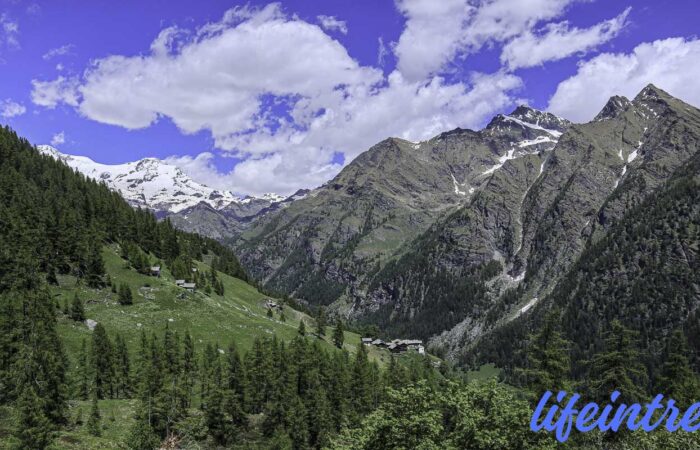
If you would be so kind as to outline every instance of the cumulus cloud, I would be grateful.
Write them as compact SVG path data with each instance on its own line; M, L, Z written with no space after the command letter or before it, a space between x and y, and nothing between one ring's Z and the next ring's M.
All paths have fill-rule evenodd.
M472 54L488 44L505 42L533 29L537 24L561 16L569 5L577 0L487 0L480 2L465 0L398 0L397 5L400 11L406 18L406 26L394 48L398 61L398 68L407 79L418 80L440 71L458 56Z
M520 78L502 72L466 76L467 81L452 83L436 76L414 81L398 70L386 77L376 68L361 65L349 56L345 48L316 25L285 15L276 3L262 9L236 8L226 13L223 20L192 31L170 27L162 31L152 44L150 53L136 56L115 55L94 61L79 79L60 77L50 81L33 80L33 103L50 108L62 103L73 107L89 119L130 129L145 128L164 118L171 120L183 133L210 132L218 149L242 159L230 173L218 173L208 152L195 158L172 159L196 178L239 193L292 192L301 187L312 187L325 182L341 168L334 160L334 154L343 153L346 162L386 136L397 136L412 140L421 140L457 126L478 127L489 117L511 103L510 92L520 88Z
M592 119L600 110L612 95L624 95L630 98L634 96L649 83L653 83L673 95L700 107L700 86L697 82L697 75L700 71L700 39L669 38L641 44L634 48L631 53L604 53L580 64L577 73L559 84L549 103L549 111L574 121L583 122Z
M348 34L347 22L340 20L333 16L319 15L317 18L320 24L324 30L331 31L336 31L344 34Z
M56 147L65 143L65 135L64 131L61 131L61 132L54 134L50 142L52 146Z
M527 31L510 41L504 46L501 56L501 62L506 65L512 70L540 65L546 62L558 60L575 54L589 51L614 38L625 27L631 8L628 8L618 16L585 29L571 28L568 22L550 24L544 27L544 32L537 34L531 31Z
M6 119L22 115L26 112L26 107L23 105L12 100L8 98L3 101L0 101L0 116Z
M31 99L34 104L51 109L55 108L60 103L64 103L71 106L77 107L79 103L78 80L74 78L67 78L60 75L57 79L50 81L46 81L32 80L32 86Z
M65 45L51 49L42 56L43 59L48 61L49 60L56 57L67 55L71 54L74 48L74 44L67 44Z

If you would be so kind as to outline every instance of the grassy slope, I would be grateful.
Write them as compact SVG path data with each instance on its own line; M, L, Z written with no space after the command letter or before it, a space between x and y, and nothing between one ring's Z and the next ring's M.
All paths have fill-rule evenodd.
M274 318L268 318L265 303L267 297L245 282L223 274L218 274L226 289L223 297L214 293L207 295L202 292L188 293L175 285L173 277L164 269L161 278L146 276L127 268L114 247L106 247L103 252L107 272L115 284L128 283L134 293L134 305L120 306L110 289L94 290L81 286L76 286L73 279L62 278L60 287L54 288L54 296L61 305L71 301L76 291L85 303L86 317L102 323L111 337L117 332L123 335L132 351L137 348L142 328L148 333L154 331L160 336L166 324L173 330L182 333L188 331L200 348L210 342L224 349L233 340L241 351L247 351L256 337L274 335L284 340L289 340L296 336L299 322L303 317L309 331L313 328L313 320L304 314L285 306L284 311L286 322L281 322L276 313ZM77 354L82 339L89 339L91 332L84 323L77 323L62 315L59 321L59 332L63 337L68 355L72 357ZM361 338L353 333L345 333L346 350L354 352ZM330 334L332 330L327 329L326 346L331 349ZM198 263L199 270L210 270L206 264Z
M225 287L225 296L200 292L188 294L174 284L174 279L166 269L160 278L142 275L126 267L125 261L120 258L116 247L105 247L103 253L106 271L116 285L128 282L134 293L134 305L120 306L110 288L95 290L76 285L73 277L60 277L60 286L52 288L55 300L62 306L66 301L70 302L77 291L85 303L86 317L102 323L112 339L117 331L125 338L133 356L138 347L142 328L148 333L154 331L160 336L166 323L181 334L187 331L191 334L198 350L210 342L225 350L233 340L241 351L248 351L256 337L275 335L284 341L296 337L299 321L304 318L309 332L314 328L314 320L302 313L285 306L286 323L279 321L276 313L274 318L267 318L266 296L247 283L223 274L218 274ZM131 425L137 402L133 400L101 400L100 405L103 429L101 437L90 436L85 426L90 410L90 401L70 401L69 417L72 424L80 414L84 425L70 427L58 434L53 448L72 449L124 448L123 441ZM75 322L59 313L58 328L71 364L74 365L82 340L86 339L89 346L91 332L85 324ZM12 448L10 435L13 421L13 412L9 407L0 412L0 449ZM360 343L360 336L346 331L344 348L352 354ZM370 358L385 366L389 360L388 352L370 347ZM325 345L329 350L335 349L330 341L332 329L328 327ZM209 270L209 265L198 263L199 270Z

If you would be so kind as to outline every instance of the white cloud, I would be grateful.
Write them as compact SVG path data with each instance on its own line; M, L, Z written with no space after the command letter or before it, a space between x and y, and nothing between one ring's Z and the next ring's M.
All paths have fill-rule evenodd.
M0 116L6 119L22 115L26 112L26 107L23 105L12 100L8 98L3 101L0 101Z
M549 103L549 108L552 112L574 121L583 122L592 119L600 110L612 95L623 95L632 98L648 83L652 83L691 104L700 105L700 85L697 81L697 75L700 71L700 39L669 38L639 45L630 53L604 53L580 64L575 75L560 83Z
M65 134L62 130L61 132L54 134L51 140L51 145L55 147L61 145L65 143Z
M74 48L74 44L68 44L51 49L42 56L43 59L47 61L55 57L67 55L71 54Z
M486 0L481 2L465 0L397 0L398 9L407 19L405 28L394 49L398 59L398 67L407 79L414 80L423 79L430 75L444 70L445 66L459 56L471 54L478 51L485 45L493 43L503 43L532 29L539 23L561 16L569 5L577 0Z
M317 18L322 28L328 31L337 31L343 34L348 34L347 22L340 20L333 16L319 15Z
M474 7L470 6L467 0L397 0L397 6L399 10L406 18L406 26L393 49L398 58L397 67L405 77L412 80L420 80L437 71L448 61L452 59L460 48L460 43L470 16L474 11Z
M256 155L236 165L230 173L220 174L206 157L178 159L177 163L195 179L212 180L220 187L239 193L260 194L271 191L288 194L302 187L315 187L333 177L343 166L332 163L334 152L341 152L348 161L389 135L413 141L423 140L458 126L477 128L488 117L513 102L507 92L520 88L520 79L509 74L474 75L470 84L446 84L441 78L434 78L428 83L410 83L396 70L389 77L385 88L374 91L354 92L350 98L338 98L336 104L328 107L325 113L316 117L304 131L297 130L293 123L286 124L273 133L266 129L237 137L233 145L249 149Z
M19 34L19 25L17 21L13 20L5 13L0 14L0 31L3 31L0 35L7 47L12 48L19 48L19 42L18 38Z
M384 42L383 37L380 36L378 39L378 47L377 62L378 66L383 67L384 65L389 52Z
M76 107L79 105L78 80L74 78L67 78L60 76L52 81L44 81L32 80L32 84L33 88L31 94L32 102L38 105L53 109L60 103L64 103L68 105Z
M627 9L618 16L585 29L570 28L568 21L545 26L544 33L538 34L528 31L510 41L504 46L501 56L501 62L512 70L540 65L548 61L559 60L577 53L587 52L612 39L625 27L631 7Z
M329 37L317 26L293 19L280 18L277 5L270 5L235 26L226 26L222 23L210 24L199 30L196 37L184 43L173 38L178 30L167 29L153 42L151 55L140 56L112 56L97 60L88 68L78 86L61 77L52 82L34 81L34 97L38 104L51 107L59 100L71 105L78 103L81 114L94 120L131 129L148 127L161 117L169 117L184 133L193 133L205 129L210 130L219 145L225 148L231 136L259 126L264 112L263 95L301 97L318 100L333 96L352 86L375 83L381 79L381 73L375 69L362 67L348 55L344 47ZM234 17L249 16L247 10L235 9Z
M503 73L467 76L470 82L450 83L439 77L411 81L397 71L385 78L380 70L358 64L341 44L331 38L318 26L285 16L278 5L274 4L260 10L239 7L229 11L221 22L212 23L192 32L175 28L164 29L154 41L149 54L134 56L111 56L94 61L80 79L59 77L52 81L33 81L32 101L39 105L52 108L61 103L73 106L86 118L131 129L146 128L162 118L170 118L185 134L208 130L213 137L217 148L242 159L230 173L217 173L209 153L193 158L178 159L179 164L197 180L241 193L259 194L271 191L290 193L299 188L319 185L339 171L341 166L332 162L338 151L349 161L370 146L390 135L418 141L458 126L478 127L489 117L511 103L510 92L520 87L520 78Z

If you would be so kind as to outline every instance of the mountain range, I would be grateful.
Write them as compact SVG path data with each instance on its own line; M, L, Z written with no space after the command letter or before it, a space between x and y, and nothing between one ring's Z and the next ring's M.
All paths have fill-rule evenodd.
M178 227L187 231L198 232L203 230L206 235L217 238L224 238L229 233L236 233L259 214L274 210L302 196L304 190L291 197L284 197L271 192L258 197L248 196L241 198L228 191L214 189L194 180L178 167L156 158L146 158L133 162L111 165L98 163L87 157L68 155L49 145L39 145L37 148L40 153L51 156L85 175L98 181L102 181L113 190L119 192L132 206L145 208L152 211L159 217L169 217ZM209 216L216 217L209 220L215 224L207 226Z
M482 130L455 129L418 143L390 137L360 155L331 180L312 191L301 191L290 198L242 199L192 182L178 169L150 159L120 166L87 165L82 158L56 155L67 164L120 190L130 202L166 213L176 226L211 236L233 246L246 269L269 290L294 297L312 306L325 305L336 314L361 323L377 324L388 335L431 339L433 350L457 358L513 322L522 322L547 306L558 287L578 269L577 261L650 198L658 194L697 155L700 136L700 111L650 84L631 100L617 96L610 99L593 121L577 125L554 115L521 105L508 115L498 115ZM698 299L688 300L687 311L691 311Z

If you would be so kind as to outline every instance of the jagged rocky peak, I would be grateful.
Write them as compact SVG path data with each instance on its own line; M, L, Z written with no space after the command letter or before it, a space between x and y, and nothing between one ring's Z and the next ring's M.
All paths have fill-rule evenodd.
M617 117L629 108L631 104L630 100L623 96L612 96L603 108L594 119L594 121L599 121L616 118Z
M637 108L642 110L645 109L653 115L657 116L667 110L671 103L677 102L679 101L669 94L652 84L649 84L636 96L632 102Z
M507 115L499 114L493 118L484 130L489 133L497 133L505 131L528 129L530 133L541 134L542 132L557 138L571 125L570 121L559 117L551 113L538 110L525 105L520 105L514 111Z
M526 105L520 105L512 112L508 116L548 129L564 132L571 124L568 120L559 117L551 113L538 110Z

